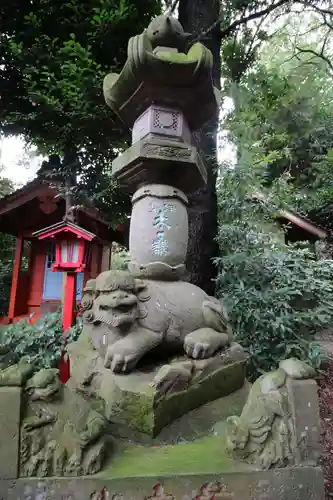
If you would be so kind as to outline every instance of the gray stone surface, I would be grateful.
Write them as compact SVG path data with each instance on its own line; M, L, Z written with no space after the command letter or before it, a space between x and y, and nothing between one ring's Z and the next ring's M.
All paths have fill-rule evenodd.
M177 108L163 107L155 105L151 105L136 121L132 130L132 142L134 143L150 134L167 137L191 144L191 133L184 117L182 113L177 110Z
M112 172L116 179L132 193L142 184L163 184L170 185L187 193L190 193L207 182L207 173L206 168L197 150L194 146L171 140L153 137L148 137L135 143L123 153L114 160L112 164Z
M190 411L204 404L232 393L243 387L245 378L244 351L238 344L234 343L227 349L214 357L207 360L197 360L189 361L184 357L167 365L158 362L147 370L135 370L125 376L115 374L102 366L101 360L95 360L97 351L89 351L79 342L69 345L69 349L72 365L72 376L67 385L74 392L90 368L95 364L93 369L98 374L91 382L89 388L91 396L101 397L105 404L104 414L116 434L127 428L127 437L132 437L132 431L138 432L146 436L154 437L169 423Z
M111 499L138 500L161 498L159 500L190 500L194 498L198 500L257 500L324 500L324 484L321 469L313 467L277 469L268 471L234 473L214 475L193 475L166 477L146 477L109 479L100 477L90 478L83 478L39 480L22 479L15 481L1 481L0 486L0 498L4 500L103 500Z
M320 437L320 426L319 411L316 381L311 379L307 380L297 380L289 379L287 383L289 400L290 402L294 428L294 444L293 451L296 464L313 465L317 464L321 454Z
M19 458L19 439L20 421L21 399L21 389L18 387L0 387L0 428L1 432L0 453L0 480L16 478L18 474Z

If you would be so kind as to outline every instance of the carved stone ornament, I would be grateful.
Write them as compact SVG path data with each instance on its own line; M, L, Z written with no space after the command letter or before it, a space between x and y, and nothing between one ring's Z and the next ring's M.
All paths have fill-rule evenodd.
M194 146L168 139L152 137L149 136L144 139L140 140L135 143L122 154L115 159L112 164L112 172L116 179L131 192L135 192L136 188L141 184L165 184L170 185L187 193L190 193L207 182L207 170L197 150Z
M294 444L295 427L290 408L290 399L287 388L288 379L304 380L316 376L315 371L305 363L295 359L289 359L281 362L278 370L263 375L255 381L250 392L248 399L240 417L236 416L229 417L227 421L228 425L227 446L234 457L255 465L260 468L267 469L274 467L283 467L293 462L298 444Z
M120 74L110 74L105 77L103 87L105 100L109 107L115 111L129 128L151 103L156 102L162 105L176 105L184 114L189 127L193 130L197 129L215 113L220 101L219 91L213 87L211 74L212 62L212 54L208 49L199 43L194 44L187 53L183 52L188 38L178 21L167 16L159 16L151 22L147 30L129 40L128 47L128 57L124 67Z
M154 104L147 109L136 121L132 130L132 141L133 143L143 139L149 135L154 136L158 136L175 139L187 143L191 144L191 133L182 113L176 109L158 106Z

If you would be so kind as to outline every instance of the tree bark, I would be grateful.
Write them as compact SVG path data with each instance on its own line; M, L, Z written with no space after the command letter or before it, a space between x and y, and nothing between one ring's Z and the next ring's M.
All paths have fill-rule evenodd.
M209 294L214 295L215 285L213 281L216 275L216 269L213 263L212 259L218 255L218 246L215 240L217 232L217 203L216 188L217 166L217 134L219 117L218 113L199 131L194 134L193 142L201 153L206 165L208 176L207 184L196 191L189 196L189 243L186 264L189 275L189 281L205 290ZM220 11L220 0L180 0L179 7L179 19L185 31L196 35L212 26L218 19ZM205 37L204 44L212 51L214 59L213 78L214 85L219 89L221 76L220 69L220 26L218 22L213 30Z

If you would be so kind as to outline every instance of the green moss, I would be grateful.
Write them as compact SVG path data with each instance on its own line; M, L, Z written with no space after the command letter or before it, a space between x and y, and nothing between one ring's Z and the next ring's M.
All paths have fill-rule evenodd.
M165 51L159 51L155 54L159 57L158 58L172 62L179 63L192 63L200 60L203 54L203 46L199 43L197 43L192 46L187 54L181 53L177 53Z
M155 54L157 55L159 59L161 59L172 62L179 63L186 63L193 62L189 60L187 55L183 53L176 53L164 51L159 51Z
M158 435L164 427L189 412L210 402L235 392L243 387L245 376L244 362L237 362L220 368L184 391L163 396L157 405L154 399L154 395L149 386L147 393L141 392L147 382L143 382L143 387L139 388L138 381L133 378L131 390L128 389L131 384L124 385L119 391L119 396L115 395L112 406L108 411L112 424L120 424L152 438Z
M233 460L226 455L223 436L210 435L192 442L186 442L172 445L149 447L134 445L127 445L117 456L113 458L109 468L103 471L100 475L110 477L140 476L178 474L199 473L203 474L213 473L230 472L244 470L250 470L248 466L239 463Z
M195 43L190 49L187 55L187 56L190 61L194 61L198 60L202 57L203 53L203 46L199 43Z
M111 413L113 422L119 422L148 435L152 435L154 427L154 413L152 407L152 399L149 395L130 393L123 394L119 404L113 406Z

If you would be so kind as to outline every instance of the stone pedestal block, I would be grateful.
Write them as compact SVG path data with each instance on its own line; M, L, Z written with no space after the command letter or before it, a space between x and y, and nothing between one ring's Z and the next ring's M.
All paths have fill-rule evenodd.
M95 386L91 390L91 395L96 394L104 403L104 411L112 433L130 438L141 436L155 437L167 425L186 413L207 403L228 395L241 389L245 382L245 355L243 350L238 344L234 343L229 348L212 358L204 360L190 360L184 357L179 357L166 365L162 362L157 362L154 367L136 370L126 376L113 374L110 370L104 368L100 360L96 360L96 351L88 352L80 341L68 346L72 369L72 376L67 385L71 390L78 386L83 374L89 367L95 365L94 370L100 374Z
M181 191L166 185L148 185L138 190L133 197L133 206L130 229L130 245L131 261L128 268L136 277L162 279L177 279L185 272L184 264L187 252L188 232L187 198Z
M148 137L136 142L121 155L116 158L112 164L112 173L127 190L133 194L140 185L149 184L168 184L189 194L207 182L207 172L204 164L196 148L193 146L174 140L152 137Z
M304 467L300 468L289 468L264 471L251 471L214 474L162 475L146 477L122 477L114 478L97 476L93 478L79 478L21 479L14 483L10 481L2 481L0 485L0 498L8 500L106 500L112 498L116 500L146 500L150 499L173 500L211 500L215 498L219 500L324 500L324 483L321 470L313 467ZM197 459L204 460L204 456Z
M20 420L21 404L21 389L18 387L0 387L0 430L1 434L0 445L0 480L7 479L14 479L18 477L19 461Z
M307 380L296 380L290 378L287 383L288 392L294 429L294 441L293 452L296 465L317 465L321 454L320 437L320 430L319 409L317 391L317 385L315 381L311 379Z

